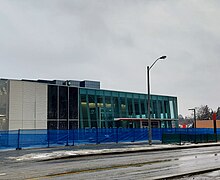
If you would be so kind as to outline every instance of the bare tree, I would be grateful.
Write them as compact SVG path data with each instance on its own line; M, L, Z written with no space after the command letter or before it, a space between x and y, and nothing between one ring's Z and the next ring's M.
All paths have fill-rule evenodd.
M197 114L196 112L197 116L197 119L202 120L207 120L212 119L212 115L213 113L212 109L207 106L209 105L201 105L197 110Z

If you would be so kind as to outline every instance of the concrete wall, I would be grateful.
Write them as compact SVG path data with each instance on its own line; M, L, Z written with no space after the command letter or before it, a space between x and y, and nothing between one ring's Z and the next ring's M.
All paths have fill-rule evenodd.
M22 81L10 80L9 93L9 130L26 129L46 129L47 127L47 84L24 81Z

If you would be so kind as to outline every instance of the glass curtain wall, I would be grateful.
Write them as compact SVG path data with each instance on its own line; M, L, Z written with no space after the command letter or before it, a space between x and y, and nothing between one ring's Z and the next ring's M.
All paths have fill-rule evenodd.
M47 116L48 120L48 129L71 129L78 128L78 88L65 86L48 85L48 112Z
M121 122L116 122L114 118L142 118L147 119L147 95L145 94L132 93L112 91L106 90L98 90L92 89L71 87L67 86L48 85L48 129L57 129L90 128L101 128L124 127L140 127L140 122L129 122L125 121ZM177 97L161 96L151 95L151 118L160 121L160 126L163 128L168 128L172 127L174 123L177 119ZM1 109L3 115L4 108ZM2 104L1 108L6 106Z
M147 118L147 94L130 93L113 91L104 90L86 89L80 88L79 97L80 95L80 128L100 128L123 127L131 127L131 123L132 123L132 127L140 127L139 122L121 122L116 123L115 118ZM177 120L177 97L160 96L152 95L151 98L151 118L157 120L161 121L161 127L166 128L172 127L172 122Z
M77 129L78 127L78 121L79 117L78 112L79 112L78 105L78 95L79 89L74 87L69 87L69 129Z

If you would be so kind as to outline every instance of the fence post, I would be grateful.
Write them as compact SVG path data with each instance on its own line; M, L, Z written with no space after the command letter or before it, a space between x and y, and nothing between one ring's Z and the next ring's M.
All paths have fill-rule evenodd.
M131 140L131 142L135 142L135 130L136 129L132 128L133 140Z
M49 149L50 145L50 141L49 143L50 139L49 141L50 135L49 134L50 130L48 128L47 132L47 136L48 146L47 146Z
M209 137L207 132L206 134L206 143L210 142L209 141Z
M118 143L119 137L118 126L116 129L116 143Z
M96 144L100 144L98 137L99 133L98 135L98 127L96 127Z
M215 127L214 133L215 137L215 141L218 142L217 137L217 128ZM216 123L216 122L215 121L215 123ZM216 124L215 125L216 127Z
M197 128L193 128L195 129L195 144L197 144L197 138L196 135L197 137L196 129Z
M21 150L20 143L20 129L18 129L18 135L17 142L17 146L16 150Z
M69 128L67 131L67 139L66 146L69 146Z
M74 129L72 129L73 133L73 142L72 146L74 146L75 142L74 143L75 138Z
M187 141L189 144L190 139L189 141L189 135L188 126L187 129Z

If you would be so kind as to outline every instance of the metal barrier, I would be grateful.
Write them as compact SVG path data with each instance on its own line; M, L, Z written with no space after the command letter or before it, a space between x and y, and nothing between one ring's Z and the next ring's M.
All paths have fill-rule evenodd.
M177 129L163 129L162 132L162 143L165 144L169 144L174 143L178 144L187 143L200 143L217 142L219 139L220 141L220 133L218 136L218 132L220 132L220 130L218 129L216 134L215 134L213 129L209 128L198 128L196 129L192 128L188 128L182 129L184 128L179 128Z
M134 128L130 129L120 128L111 128L107 129L95 128L89 129L83 129L61 130L47 130L43 129L35 130L26 130L22 129L10 131L0 131L0 149L16 149L18 150L24 148L34 148L60 146L66 146L73 145L71 146L82 144L91 144L110 143L131 142L144 141L148 141L148 130L146 129ZM158 135L158 130L154 130L155 132L155 137L153 133L153 139L157 140L162 135Z
M22 129L10 131L0 131L0 149L16 149L18 150L24 148L35 148L59 146L71 146L83 144L97 144L110 143L133 142L140 142L140 141L148 143L148 128L132 128L128 129L124 128L92 128L90 129L83 129L61 130L48 130L44 129L34 130L26 130ZM215 142L220 140L220 129L217 129L217 133L215 135L213 129L192 129L194 128L186 129L166 129L152 128L152 140L156 140L165 144L170 143L177 143L181 144L183 142L199 143L202 142Z

